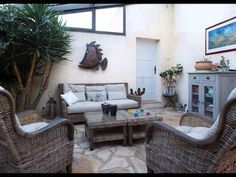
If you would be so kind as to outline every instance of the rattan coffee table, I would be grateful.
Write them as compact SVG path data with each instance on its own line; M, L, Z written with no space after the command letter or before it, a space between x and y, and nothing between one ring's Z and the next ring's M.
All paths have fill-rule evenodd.
M94 143L97 142L112 141L123 140L123 145L126 145L127 139L127 118L120 113L120 111L117 111L117 115L115 116L105 115L101 112L90 112L84 113L85 121L85 131L86 135L89 139L90 146L90 150L94 150Z
M146 128L147 124L154 121L162 121L162 117L157 115L157 114L147 109L141 109L143 110L142 114L139 114L138 117L135 117L134 114L137 110L140 111L140 109L132 109L131 111L125 110L120 111L120 114L127 118L128 134L129 145L132 145L134 139L138 139L145 138ZM149 113L148 115L146 114Z

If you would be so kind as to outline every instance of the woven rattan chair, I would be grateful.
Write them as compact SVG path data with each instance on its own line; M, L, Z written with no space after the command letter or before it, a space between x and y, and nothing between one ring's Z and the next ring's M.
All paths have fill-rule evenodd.
M218 126L215 133L209 137L201 140L193 138L162 122L156 122L152 123L147 127L145 144L146 154L146 163L148 172L163 173L227 173L236 173L236 97L227 101L224 105L220 114ZM181 125L188 123L188 118L190 123L197 123L196 119L203 120L192 114L185 114L180 122ZM200 124L196 126L201 126L204 124ZM188 126L194 126L193 124Z
M36 131L31 133L25 132L18 126L15 117L15 104L13 98L10 93L1 87L0 88L0 173L51 173L60 172L63 170L67 169L67 171L71 172L71 166L73 157L74 135L73 136L74 131L73 126L71 122L65 119L59 119L51 122L46 126ZM22 124L22 125L39 121L42 121L42 119L38 114L33 111L26 111L26 112L18 114L18 117Z

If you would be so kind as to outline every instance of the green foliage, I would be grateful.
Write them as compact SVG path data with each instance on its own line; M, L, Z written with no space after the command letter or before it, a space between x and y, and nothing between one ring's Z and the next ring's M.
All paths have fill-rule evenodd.
M166 84L168 86L173 86L174 83L175 85L176 81L176 77L182 74L183 72L183 66L180 65L182 64L178 64L174 67L169 68L171 69L167 69L159 74L164 80L164 84Z
M71 37L65 30L65 26L59 18L57 13L54 10L50 9L48 4L24 4L21 10L13 5L4 5L0 10L0 69L1 67L0 76L1 74L0 82L4 79L2 76L8 77L12 77L12 63L15 62L19 67L22 72L23 77L27 74L27 70L31 62L33 53L36 53L38 57L38 61L43 60L47 60L51 62L55 62L63 60L66 60L65 56L70 53L70 49Z
M202 60L200 61L211 61L210 58L210 57L203 56Z
M219 63L221 67L224 67L229 66L230 62L229 59L225 59L224 55L223 57L222 55L221 58L220 63Z

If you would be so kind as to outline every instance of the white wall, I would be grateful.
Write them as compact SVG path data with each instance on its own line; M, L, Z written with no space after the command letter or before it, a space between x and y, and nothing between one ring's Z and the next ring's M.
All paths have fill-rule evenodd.
M69 61L64 61L54 65L50 77L48 88L45 92L36 109L39 113L40 112L48 99L47 94L49 90L53 90L55 94L59 83L85 83L108 82L129 82L129 88L136 88L136 38L146 38L158 40L158 53L157 74L169 65L170 60L173 48L172 35L173 34L172 27L173 22L172 21L172 5L160 4L138 4L136 5L126 5L126 36L110 35L79 32L71 32L73 39L72 46L73 50L72 54L68 56ZM101 70L97 71L86 70L78 67L79 62L83 60L86 48L86 44L91 42L96 40L96 43L101 45L103 56L108 59L108 68L104 71ZM161 87L159 74L157 77L157 92L158 94L157 98L160 102L161 96Z
M184 74L178 82L178 86L177 90L179 94L180 101L184 104L188 104L188 98L187 94L188 88L188 72L194 71L194 67L195 61L201 59L205 54L205 28L209 27L215 24L219 23L235 16L236 14L236 4L176 4L173 9L174 31L174 37L173 44L174 42L173 57L174 59L173 64L179 63L183 65L184 69ZM207 56L210 56L213 63L218 63L220 59L220 56L224 55L226 58L230 59L230 67L236 70L236 51L228 52L211 55Z

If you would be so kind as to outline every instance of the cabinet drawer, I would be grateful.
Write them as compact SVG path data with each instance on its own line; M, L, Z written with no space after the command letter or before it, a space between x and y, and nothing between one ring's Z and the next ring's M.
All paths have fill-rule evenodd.
M201 80L204 81L211 82L215 81L215 75L202 75L202 76Z
M201 79L200 75L190 75L190 80L193 81L200 81L200 77Z

